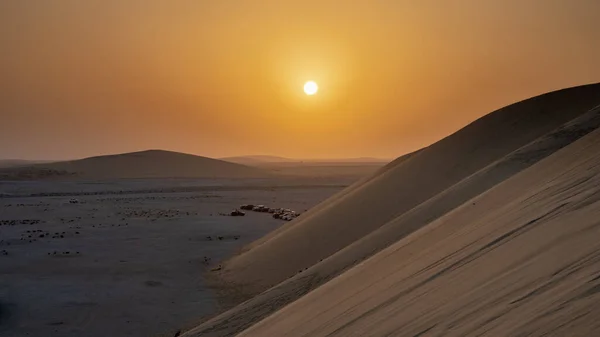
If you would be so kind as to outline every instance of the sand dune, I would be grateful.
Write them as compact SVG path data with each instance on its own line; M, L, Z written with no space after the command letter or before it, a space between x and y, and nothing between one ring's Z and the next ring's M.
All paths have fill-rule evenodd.
M369 235L362 237L323 261L300 273L190 332L189 336L230 336L248 327L287 304L299 298L357 263L451 211L458 206L527 168L597 128L600 124L600 109L584 110L599 104L598 86L588 86L558 92L532 99L495 112L490 117L496 117L496 123L504 124L508 120L493 115L509 114L518 112L525 122L525 126L516 130L507 128L514 133L539 133L540 137L531 139L504 156L500 156L476 172L408 211L403 212ZM328 211L342 201L374 181L409 162L406 157L401 158L382 169L372 177L367 178L326 201L313 209L306 219ZM294 221L272 233L251 246L255 249L286 234L293 233L291 229L302 223ZM568 122L563 125L557 119L549 120L538 113L546 106L554 106L553 111ZM535 118L539 119L538 124L544 124L550 131L544 134L540 130L540 125L532 125ZM477 151L486 154L486 148L468 151L471 157L477 155ZM367 221L364 215L371 215L371 208L364 208L362 221ZM419 153L425 153L439 145L435 144ZM458 135L473 126L471 125L452 136ZM463 160L472 160L467 156L461 156ZM574 110L568 110L568 105L572 106ZM474 146L480 146L482 142L477 142ZM419 156L409 157L412 161ZM324 233L327 233L328 227L324 227ZM480 136L482 132L473 132ZM488 124L488 129L495 129ZM576 118L569 121L570 116ZM500 144L492 141L492 145ZM569 104L569 95L572 100Z
M0 170L0 177L6 179L74 178L95 179L153 178L246 178L265 177L270 174L260 169L199 156L160 150L147 151L94 157L79 160L58 162L47 164L40 164Z
M0 160L0 168L5 168L23 166L39 164L44 163L48 163L51 161L36 161L30 160L10 159L2 159L4 160Z
M375 174L364 177L326 200L313 207L303 214L304 217L310 217L314 214L316 214L328 208L344 197L386 171L398 165L420 151L416 151L411 153L401 156L392 163L378 169ZM247 251L256 246L258 246L274 237L275 237L294 226L294 222L289 222L285 224L244 248L243 251Z
M305 159L302 161L309 163L313 162L322 163L340 163L338 164L346 163L350 164L355 163L387 163L392 160L384 158L368 157L353 157L351 158L333 158L311 159Z
M540 96L503 108L476 121L452 135L426 148L399 164L393 163L379 174L315 211L304 215L286 226L286 230L270 236L242 254L229 260L220 276L227 283L244 286L247 292L257 293L295 275L340 250L476 172L600 104L600 85L589 85L560 91Z
M386 159L369 157L346 158L328 159L294 159L276 156L264 155L249 155L245 156L237 156L220 158L220 160L247 165L256 166L285 165L295 166L299 164L310 165L322 165L327 164L331 165L354 164L362 164L373 163L371 164L386 163L390 161Z
M591 110L583 115L573 120L504 157L481 170L382 226L368 235L360 239L318 264L312 267L309 274L316 274L321 279L328 279L334 276L336 272L346 269L417 230L449 212L471 199L509 178L600 127L600 107Z
M596 130L467 202L358 265L247 330L239 336L451 336L482 335L493 336L548 335L593 336L600 332L598 298L600 261L598 257L600 229L598 219L600 212L600 131Z

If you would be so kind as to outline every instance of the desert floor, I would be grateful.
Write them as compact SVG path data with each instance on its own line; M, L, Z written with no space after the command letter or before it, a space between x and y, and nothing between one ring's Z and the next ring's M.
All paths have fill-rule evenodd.
M0 182L0 334L5 337L18 336L172 336L180 329L190 327L219 310L219 299L216 292L207 285L207 275L224 259L238 252L242 247L284 223L267 214L248 212L244 218L218 215L247 202L304 211L337 192L352 182L355 177L328 177L317 178L290 178L239 180L134 180L103 182Z

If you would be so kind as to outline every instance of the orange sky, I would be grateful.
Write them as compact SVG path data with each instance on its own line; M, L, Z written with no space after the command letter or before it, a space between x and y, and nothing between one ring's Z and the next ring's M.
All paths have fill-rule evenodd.
M215 157L245 154L267 154L308 158L373 156L391 158L432 143L486 113L517 100L559 88L600 81L600 31L597 20L600 4L598 0L410 0L337 1L229 0L225 1L75 0L3 0L0 5L0 158L62 159L157 148ZM320 90L316 96L304 96L301 88L307 79L319 82Z

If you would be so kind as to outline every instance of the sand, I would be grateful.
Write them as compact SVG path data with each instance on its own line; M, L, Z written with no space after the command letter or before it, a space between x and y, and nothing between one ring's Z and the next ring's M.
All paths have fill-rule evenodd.
M595 131L492 188L396 243L245 331L239 336L543 336L593 336L600 332L598 299L600 286L599 275L600 228L598 218L600 211L600 131Z
M39 336L172 336L178 331L195 326L208 316L213 315L228 305L228 298L212 287L210 269L218 266L219 261L238 252L242 247L284 224L267 214L249 213L244 217L218 216L245 203L257 203L300 210L311 208L350 183L345 177L314 184L314 180L303 178L230 179L148 179L97 181L0 181L0 313L0 335L4 337ZM209 263L204 263L204 256L211 259Z

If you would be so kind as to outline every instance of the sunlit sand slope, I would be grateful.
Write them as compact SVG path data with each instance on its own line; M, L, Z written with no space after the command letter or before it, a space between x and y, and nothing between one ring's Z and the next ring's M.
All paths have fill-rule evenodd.
M596 319L600 313L600 216L600 131L595 131L533 165L404 238L245 331L241 336L454 336L479 335L493 336L548 335L593 336L600 333L600 322Z
M393 219L412 209L469 176L589 110L600 103L600 85L590 85L551 93L520 102L494 112L476 121L448 137L422 150L399 163L394 162L374 176L357 185L313 211L300 217L282 229L227 262L221 277L224 282L245 286L248 292L256 293L287 279L367 235Z

